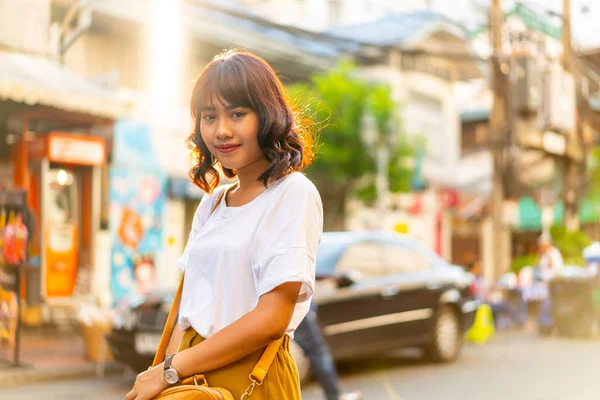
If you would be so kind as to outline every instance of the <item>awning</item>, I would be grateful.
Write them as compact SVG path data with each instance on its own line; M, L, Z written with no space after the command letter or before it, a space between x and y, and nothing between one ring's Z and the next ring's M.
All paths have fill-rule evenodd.
M61 65L43 57L9 52L0 52L0 100L9 100L30 105L42 105L73 112L77 112L110 119L116 119L126 114L128 110L128 104L118 99L114 93L104 90Z
M540 231L542 228L542 209L539 207L534 198L527 196L523 196L518 200L519 218L516 229L520 231ZM579 209L579 221L584 224L595 223L600 222L600 197L594 198L584 198L581 203ZM554 216L554 224L559 225L563 223L564 209L562 200L558 200L552 208Z
M542 231L542 210L539 206L534 198L529 196L521 196L518 201L518 222L516 228L519 231ZM554 216L554 224L562 224L564 209L562 202L558 201L552 208Z

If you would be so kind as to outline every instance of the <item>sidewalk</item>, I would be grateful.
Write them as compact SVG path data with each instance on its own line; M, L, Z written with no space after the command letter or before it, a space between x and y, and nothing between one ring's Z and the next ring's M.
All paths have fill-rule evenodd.
M25 328L22 333L20 351L20 367L12 366L13 352L6 349L0 349L0 387L28 384L45 381L89 377L96 375L101 377L103 373L109 374L123 372L123 367L113 362L107 362L104 369L98 363L87 361L83 337L77 332L59 332L55 330L46 328Z

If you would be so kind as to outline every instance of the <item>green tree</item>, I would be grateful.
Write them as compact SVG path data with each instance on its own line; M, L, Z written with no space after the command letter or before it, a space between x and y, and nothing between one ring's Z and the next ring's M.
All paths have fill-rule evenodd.
M394 119L398 144L390 159L389 187L392 192L409 191L412 170L407 161L414 153L413 149L400 131L401 122L396 112L398 107L392 99L390 87L371 84L360 78L354 63L342 62L334 70L313 76L308 84L296 84L290 87L290 94L300 107L303 114L315 121L320 131L320 143L315 162L306 172L317 186L323 199L325 215L325 230L343 230L347 201L355 195L368 204L375 200L375 163L373 157L364 145L361 134L361 121L365 108L369 106L376 120L380 133L384 133L389 119Z
M582 266L585 265L585 261L583 257L583 250L591 244L591 239L584 231L570 231L562 226L553 226L550 231L552 239L559 250L561 251L565 264L578 265Z

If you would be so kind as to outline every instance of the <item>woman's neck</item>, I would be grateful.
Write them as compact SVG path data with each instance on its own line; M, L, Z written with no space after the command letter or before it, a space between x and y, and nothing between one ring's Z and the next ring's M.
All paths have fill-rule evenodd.
M239 181L238 185L238 189L242 191L250 190L254 189L259 186L263 186L264 187L263 183L258 181L258 179L266 170L269 166L269 162L264 158L262 158L251 164L246 166L242 169L236 171L237 176Z

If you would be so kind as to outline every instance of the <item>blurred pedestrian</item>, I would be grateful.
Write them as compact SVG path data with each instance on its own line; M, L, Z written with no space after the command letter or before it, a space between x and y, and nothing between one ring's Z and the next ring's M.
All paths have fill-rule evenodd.
M540 280L546 284L562 270L564 266L563 258L560 252L552 243L551 236L544 232L538 239L539 252L540 252L539 266ZM540 333L544 335L551 333L554 326L554 320L552 314L552 300L548 289L548 292L542 302L538 318L538 328Z
M493 284L490 288L486 288L483 277L481 261L477 258L467 267L473 278L471 285L471 290L475 298L489 305L492 312L495 326L497 330L505 325L500 325L501 317L507 316L514 326L521 328L524 325L526 317L526 304L523 298L521 290L516 287L516 276L511 280L514 282L498 282ZM509 301L509 296L516 303L514 304Z
M283 86L273 70L263 59L245 51L230 51L214 58L203 70L194 87L191 104L194 129L188 140L195 161L190 173L194 183L207 193L196 210L187 244L176 266L185 272L178 321L167 350L166 361L138 375L132 390L126 396L127 400L147 400L168 387L196 374L203 374L209 385L226 389L237 399L251 396L252 400L301 400L301 394L297 368L289 349L289 339L309 310L314 289L316 252L322 234L323 210L319 193L311 181L299 171L310 164L313 147L310 124L294 113ZM262 382L256 383L262 377L248 377L270 343L277 343L278 347ZM235 184L219 186L220 170L230 179L237 177Z
M550 235L544 233L539 237L538 241L540 256L539 263L540 275L542 282L547 282L560 273L564 266L563 258L559 250L553 244Z
M322 335L314 306L298 327L295 333L294 340L302 349L309 360L312 373L324 392L327 400L358 400L363 398L361 392L353 392L341 394L338 372L329 348Z

